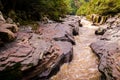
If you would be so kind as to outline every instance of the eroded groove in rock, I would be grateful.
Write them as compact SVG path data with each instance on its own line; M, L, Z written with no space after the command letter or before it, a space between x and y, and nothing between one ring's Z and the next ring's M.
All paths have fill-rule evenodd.
M119 15L115 15L117 16L108 19L107 22L108 28L104 35L100 38L101 39L91 44L91 47L93 51L94 51L97 56L98 54L98 56L100 60L99 66L99 70L105 75L105 79L108 80L120 80L120 64L119 66L120 60L120 40L119 42L120 38L120 26L119 28L120 24L119 26L120 21L119 19Z
M62 23L53 23L43 24L43 26L40 25L39 29L37 34L33 31L28 28L22 29L22 26L20 29L17 33L17 37L16 38L13 42L6 44L2 47L0 49L0 73L4 73L2 74L0 74L0 80L6 80L10 77L13 80L17 79L16 77L23 80L38 79L49 79L52 75L56 74L62 64L64 63L68 63L72 60L73 54L73 44L75 44L74 38L72 33L73 29L70 25L69 27L69 23L73 21L74 23L74 20L69 20L70 22L65 21L61 24ZM6 29L12 32L10 33L13 33L17 31L17 30L16 26L14 26L8 27L9 24L7 24L5 29L8 28ZM15 72L14 69L19 71L18 75L16 70ZM79 27L78 23L74 26L78 26ZM75 22L79 20L77 18ZM9 77L8 78L6 77L5 76L5 75ZM4 24L3 26L5 26ZM56 69L57 71L55 71ZM15 73L12 73L13 72ZM12 75L9 75L10 74Z

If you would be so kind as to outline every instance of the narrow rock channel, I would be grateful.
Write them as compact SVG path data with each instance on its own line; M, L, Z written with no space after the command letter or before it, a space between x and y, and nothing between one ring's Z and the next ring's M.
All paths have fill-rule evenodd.
M47 80L96 80L100 80L101 75L99 71L98 70L98 57L92 51L90 47L90 44L94 42L100 37L95 35L95 30L100 27L91 25L92 23L88 21L83 17L82 19L81 17L81 24L80 21L80 17L78 16L68 16L62 20L64 21L60 23L52 22L47 23L49 24L41 24L39 28L38 29L38 33L36 33L32 30L27 27L24 30L24 26L20 28L20 29L17 33L17 37L13 42L6 44L5 43L3 47L1 47L0 53L0 80L6 80L10 77L11 79L8 80ZM79 26L80 23L83 27ZM59 71L58 73L56 72Z
M90 47L90 44L95 41L96 41L97 38L94 33L97 28L98 28L97 26L93 26L91 25L92 23L84 19L82 19L81 22L83 25L83 27L80 27L79 30L79 35L77 36L75 36L76 45L73 48L74 51L73 56L73 60L69 63L64 64L61 68L59 72L58 71L57 75L54 76L50 79L53 80L100 80L100 76L101 76L100 72L98 70L98 60L97 56L93 53Z

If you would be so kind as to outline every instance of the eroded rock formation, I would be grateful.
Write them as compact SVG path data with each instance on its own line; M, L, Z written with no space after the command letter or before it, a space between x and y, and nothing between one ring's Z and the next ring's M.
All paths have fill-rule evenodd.
M100 25L105 23L108 17L109 16L104 16L96 14L90 14L92 15L88 15L87 18L94 23L92 24L94 25Z
M5 43L8 42L12 41L16 38L16 34L15 34L18 30L18 28L16 24L14 24L6 23L5 19L3 17L2 13L0 11L0 41L4 43L5 41ZM1 42L0 45L2 45Z
M72 44L73 46L75 43L73 35L73 30L75 28L68 25L72 23L77 23L73 26L78 27L79 27L78 20L80 19L78 18L74 20L69 19L71 20L67 21L69 20L63 22L63 23L51 23L40 25L40 26L37 32L39 33L34 33L31 29L27 28L21 28L17 34L17 38L12 42L8 44L5 44L3 48L2 46L0 49L0 80L8 80L8 78L11 80L21 80L19 79L25 80L38 79L42 80L47 79L52 75L56 73L56 71L58 71L60 66L64 63L69 62L72 60L73 50ZM77 29L76 32L78 31Z
M107 23L109 24L108 29L105 33L100 39L100 40L97 41L91 44L91 47L93 51L97 54L100 60L99 66L99 70L104 74L104 79L107 80L120 80L120 40L119 42L120 38L120 27L119 22L120 24L119 16L115 16L115 17L108 19Z

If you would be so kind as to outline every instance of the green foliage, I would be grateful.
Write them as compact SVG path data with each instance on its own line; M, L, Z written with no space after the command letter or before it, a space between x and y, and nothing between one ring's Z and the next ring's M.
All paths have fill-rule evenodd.
M14 16L16 15L15 20L19 21L24 20L39 20L45 15L50 18L54 20L59 20L59 17L63 17L64 16L69 12L70 12L70 5L69 1L71 0L1 0L0 4L1 2L0 7L2 4L3 8L0 8L4 14L5 12L6 14L6 15L12 18L13 14L11 17L10 14L11 16L11 10L13 13L13 10L15 15ZM9 13L10 15L8 15Z
M74 0L70 0L71 10L71 14L75 14L77 10L77 6L75 4Z
M48 4L45 5L49 7L47 9L46 7L46 12L44 14L48 15L49 17L50 18L54 20L59 20L59 17L63 17L70 11L70 7L68 3L70 1L68 0L50 0L51 3L48 5ZM51 2L51 1L52 1L53 2Z
M89 3L88 2L84 2L82 6L79 6L81 7L77 10L76 14L80 16L81 15L87 15L88 14L88 10L90 10L89 7Z
M84 4L85 2L89 2L89 0L70 0L71 6L72 9L71 14L76 14L76 13L80 6Z
M90 2L84 2L84 4L82 4L82 7L81 5L76 14L79 15L86 15L91 14L95 13L93 14L105 15L112 14L113 15L120 12L120 0L90 0Z

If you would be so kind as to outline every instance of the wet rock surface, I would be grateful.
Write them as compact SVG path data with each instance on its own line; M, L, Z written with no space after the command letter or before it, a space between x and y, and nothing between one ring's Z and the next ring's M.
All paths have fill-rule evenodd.
M73 54L73 46L75 43L73 35L73 31L74 27L69 26L69 24L73 23L75 27L79 27L78 23L77 23L79 19L78 17L73 20L72 18L72 20L68 17L69 21L68 20L63 22L64 23L57 23L55 22L51 24L51 23L40 25L39 29L38 29L37 33L34 33L29 27L27 28L21 27L19 31L15 34L17 34L17 38L12 42L4 44L4 46L2 47L0 47L0 80L21 80L19 79L26 80L43 80L50 79L48 78L57 72L55 71L58 71L60 66L64 63L68 63L72 60ZM78 31L77 29L76 33ZM1 43L3 42L1 41L0 41ZM74 24L75 23L77 24Z
M95 32L96 35L103 35L106 31L106 29L102 28L98 28Z
M99 65L99 69L103 74L102 78L103 77L104 79L102 80L120 80L120 64L119 66L120 60L120 40L119 42L120 38L120 29L119 25L120 21L119 19L118 21L119 17L118 15L112 18L108 19L107 23L109 24L108 29L102 37L97 41L96 41L93 43L91 45L92 50L96 53L96 56L97 54L100 60L99 63L100 61Z
M90 44L95 41L97 40L97 36L94 33L95 30L99 28L96 26L91 26L92 23L83 18L81 21L81 22L83 26L84 27L79 27L79 35L78 35L74 37L75 39L76 45L73 46L73 60L69 63L64 64L60 69L60 70L57 74L52 77L51 76L51 80L101 80L100 75L101 77L101 75L98 69L98 60L97 56L93 53L90 47ZM74 16L73 18L75 18Z

